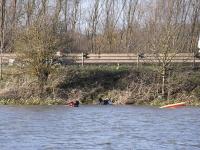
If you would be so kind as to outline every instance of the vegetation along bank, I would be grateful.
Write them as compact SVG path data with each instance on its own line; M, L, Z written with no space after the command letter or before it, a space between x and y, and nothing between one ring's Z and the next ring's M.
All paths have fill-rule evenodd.
M162 83L161 85L162 78L155 66L141 66L137 68L133 66L122 66L118 67L110 65L111 66L79 66L75 65L66 67L58 66L50 76L44 86L43 93L41 93L41 88L38 84L37 78L22 74L16 74L12 75L14 71L13 70L17 71L16 68L6 68L13 71L8 74L1 83L0 104L16 104L35 105L58 104L65 104L69 101L74 100L78 100L85 104L91 104L98 103L98 98L111 98L114 104L154 105L158 106L170 103L186 101L188 105L193 105L198 106L200 103L200 73L197 68L195 71L191 66L173 66L168 74L166 82L166 98L162 97Z

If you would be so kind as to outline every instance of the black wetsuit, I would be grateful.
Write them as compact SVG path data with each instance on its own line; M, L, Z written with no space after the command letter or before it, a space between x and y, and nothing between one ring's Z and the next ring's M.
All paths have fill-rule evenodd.
M78 100L74 103L74 107L79 107L79 101Z
M107 100L102 101L105 103L102 104L107 105L109 104L109 100L105 99Z
M101 98L99 98L99 104L102 104L103 103L103 99Z

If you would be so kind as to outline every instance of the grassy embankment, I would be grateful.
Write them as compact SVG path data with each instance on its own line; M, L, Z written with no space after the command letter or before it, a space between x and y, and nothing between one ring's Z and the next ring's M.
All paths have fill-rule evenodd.
M184 68L186 67L175 66L169 73L167 88L168 88L168 100L161 99L161 77L156 70L155 67L149 66L144 66L139 69L135 68L132 66L122 66L118 69L114 66L86 66L82 67L78 66L70 66L66 67L58 67L56 71L49 77L48 83L45 87L44 98L39 98L36 79L25 74L16 74L15 68L6 68L8 69L4 75L4 79L1 83L0 98L0 104L16 104L27 105L66 104L66 101L75 100L79 100L85 104L97 102L99 97L105 98L109 96L115 104L151 105L160 106L166 104L183 101L187 101L188 105L200 106L200 71L191 69L191 67Z

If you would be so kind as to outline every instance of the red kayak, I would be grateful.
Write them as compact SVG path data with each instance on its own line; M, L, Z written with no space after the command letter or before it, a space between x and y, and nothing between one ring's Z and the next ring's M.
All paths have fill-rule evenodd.
M159 108L176 108L186 106L186 103L185 102L182 102L173 104L165 105Z

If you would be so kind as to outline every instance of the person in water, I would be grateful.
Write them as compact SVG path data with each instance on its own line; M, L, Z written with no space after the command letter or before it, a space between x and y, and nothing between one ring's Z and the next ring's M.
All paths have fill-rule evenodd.
M106 105L110 104L110 99L107 98L105 99L103 104Z
M107 105L112 104L112 101L108 98L107 98L103 100L100 96L99 100L99 104L102 105Z
M79 107L80 102L78 100L74 101L76 102L72 101L66 104L72 107Z
M99 104L103 104L103 100L100 96L99 100Z
M76 100L74 104L74 107L79 107L80 102L77 100Z

